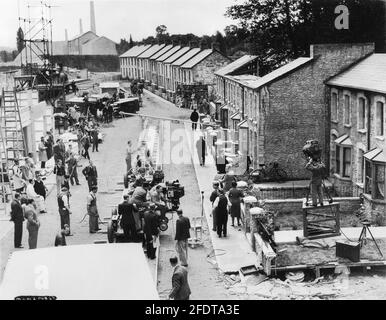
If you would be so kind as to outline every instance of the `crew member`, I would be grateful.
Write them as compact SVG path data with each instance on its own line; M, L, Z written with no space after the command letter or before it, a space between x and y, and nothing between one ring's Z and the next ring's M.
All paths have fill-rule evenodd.
M175 237L176 243L176 250L179 256L182 266L188 266L188 261L187 263L188 255L188 240L190 237L190 222L189 218L183 216L183 211L179 209L177 212L178 218L176 222L176 233Z
M61 187L61 192L57 199L60 217L61 229L64 229L64 226L67 225L70 227L70 218L71 210L70 212L69 194L68 189L65 187Z
M156 251L155 247L156 239L159 233L158 224L158 217L155 211L156 207L155 204L150 204L149 209L144 212L144 234L146 243L147 257L151 259L155 259L155 251Z
M309 157L308 160L309 160L307 164L306 165L306 169L310 171L311 171L312 176L311 177L310 188L312 200L312 204L315 208L317 205L317 197L319 200L319 202L322 207L323 205L323 193L322 186L323 180L325 173L326 167L324 163L322 162L320 158L315 158Z
M89 216L89 232L91 233L95 233L100 230L99 225L99 220L98 222L99 216L97 206L97 199L96 195L97 191L98 188L96 186L92 186L89 194L87 197L87 212Z
M192 123L192 130L196 130L197 128L197 123L199 119L199 115L197 111L195 110L197 109L194 109L190 116L190 119Z
M137 233L136 226L133 214L134 210L133 204L132 203L128 201L129 197L126 193L123 197L123 201L122 203L118 205L118 213L121 217L120 222L120 224L124 232L124 242L135 242L137 239Z
M169 299L180 300L189 300L191 292L188 281L188 272L187 268L178 264L178 258L174 256L169 259L170 263L173 269L172 284L172 289L169 295Z
M24 219L23 210L20 200L20 195L19 193L15 193L14 200L12 200L11 205L11 217L10 221L14 221L14 247L17 248L23 248L21 244L22 243L23 223Z
M86 179L88 184L89 190L90 191L93 186L97 186L97 180L98 176L96 167L95 166L91 160L89 161L89 165L82 170L82 172Z

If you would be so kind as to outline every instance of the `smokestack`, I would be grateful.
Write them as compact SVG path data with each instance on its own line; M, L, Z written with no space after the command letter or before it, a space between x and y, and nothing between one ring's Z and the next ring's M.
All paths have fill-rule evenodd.
M95 16L94 1L90 1L90 30L95 33L96 33L96 25Z
M83 34L83 28L82 23L82 19L79 19L79 22L80 34Z
M65 29L65 41L68 42L68 31L69 30Z

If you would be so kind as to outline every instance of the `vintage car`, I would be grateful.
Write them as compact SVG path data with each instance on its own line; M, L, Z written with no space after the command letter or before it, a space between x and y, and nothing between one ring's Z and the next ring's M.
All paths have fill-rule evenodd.
M114 111L114 117L119 118L123 116L122 113L135 113L139 111L140 106L138 97L130 97L128 98L120 99L112 104Z
M0 300L6 300L120 300L159 300L155 283L141 245L137 243L104 244L77 245L45 248L19 251L12 253L6 266L2 282L0 286Z

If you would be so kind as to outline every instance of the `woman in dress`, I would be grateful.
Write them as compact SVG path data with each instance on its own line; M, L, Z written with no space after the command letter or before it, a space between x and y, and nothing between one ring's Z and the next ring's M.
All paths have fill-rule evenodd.
M48 162L47 150L46 152L47 148L44 139L44 137L41 137L41 139L38 145L38 152L39 160L41 163L41 167L42 169L45 168L45 164L47 160Z

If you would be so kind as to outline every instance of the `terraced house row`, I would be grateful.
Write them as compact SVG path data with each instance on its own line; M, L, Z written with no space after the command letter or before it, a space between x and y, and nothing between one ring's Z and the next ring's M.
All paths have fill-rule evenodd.
M214 85L215 77L214 72L232 61L229 58L214 48L207 49L188 46L157 44L154 45L139 45L133 47L120 56L120 66L122 78L124 79L145 81L149 85L150 85L169 100L174 101L175 96L178 84L195 84Z
M311 45L309 56L296 59L261 77L256 72L256 57L245 56L216 71L216 90L218 97L211 104L222 127L238 131L235 143L243 158L243 164L246 168L248 156L254 168L276 161L287 173L291 180L309 179L309 174L305 169L306 160L301 150L307 140L316 139L320 141L324 149L323 159L327 164L336 193L340 196L356 196L363 195L366 207L370 211L386 218L385 183L386 153L385 126L386 79L384 75L386 71L386 54L374 54L374 44L333 44Z

